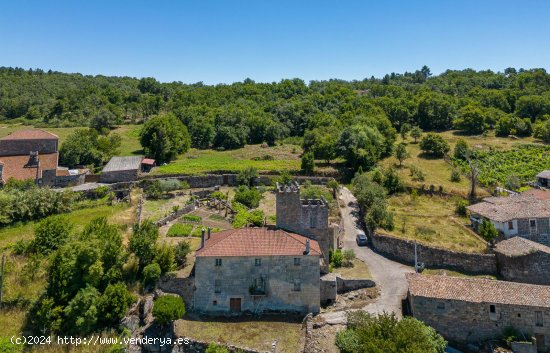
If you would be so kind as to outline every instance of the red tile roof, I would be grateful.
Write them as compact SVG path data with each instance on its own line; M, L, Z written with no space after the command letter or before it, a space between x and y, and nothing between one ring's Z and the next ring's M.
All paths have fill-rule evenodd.
M409 293L413 296L447 300L455 300L474 303L486 303L531 306L550 308L550 286L546 286L520 283L478 278L469 278L450 276L412 274L407 274L409 289Z
M143 159L141 163L144 164L149 165L153 165L155 164L155 160L153 159L146 158L144 159Z
M521 195L531 196L536 198L540 200L546 200L550 201L550 191L543 190L539 189L529 189L529 190L522 192Z
M550 247L540 244L519 236L514 237L497 243L495 251L502 254L509 256L521 256L531 254L537 252L542 252L550 254Z
M507 197L490 197L486 198L481 202L467 207L469 211L495 221L500 222L510 221L514 219L537 218L545 218L550 217L550 200L542 199L533 195L525 194L520 194Z
M24 166L29 162L29 154L24 156L0 156L0 164L3 164L2 179L4 182L12 178L18 180L35 179L36 175L36 168ZM58 159L58 153L52 153L50 154L43 154L39 155L40 168L38 177L42 178L42 170L46 170L57 169Z
M17 140L48 139L52 139L59 140L58 136L49 132L39 129L29 129L25 130L21 130L15 131L4 137L0 140Z
M221 257L244 256L295 256L304 255L307 238L303 236L281 230L274 230L267 228L243 228L239 229L234 229L212 234L210 238L205 240L205 246L196 252L196 256L217 256ZM310 240L310 251L309 255L320 256L321 252L318 242L314 240Z

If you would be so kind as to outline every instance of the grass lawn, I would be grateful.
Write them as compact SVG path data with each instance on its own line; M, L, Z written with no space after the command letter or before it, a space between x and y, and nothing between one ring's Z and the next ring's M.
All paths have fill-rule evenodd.
M455 204L453 200L440 197L418 196L416 200L412 199L411 195L404 194L389 198L389 208L394 214L395 229L390 232L380 229L380 233L417 241L429 245L456 251L475 252L484 252L487 244L466 226L469 222L466 217L460 217L454 213Z
M99 217L108 217L110 221L121 226L125 230L134 223L134 215L131 208L126 203L122 203L114 206L108 205L101 205L89 208L78 209L65 215L69 221L75 224L77 230L81 229L92 220ZM20 240L30 240L34 235L34 228L39 221L33 221L8 227L0 228L0 250L9 244L13 244Z
M156 200L150 199L146 199L143 205L142 215L142 219L150 219L154 221L160 220L162 218L173 212L174 206L184 207L189 199L189 195L184 195L182 196L178 196L171 198L163 198Z
M333 273L338 273L344 278L364 278L371 279L372 277L368 268L366 264L361 260L356 258L352 261L353 267L342 267L333 269Z
M299 147L291 145L285 145L270 147L261 147L261 145L248 145L240 149L224 151L206 150L202 150L192 149L169 164L154 169L152 174L169 174L173 173L194 174L198 174L219 171L239 171L249 167L253 167L261 171L299 170L301 149ZM265 156L272 156L274 160L254 160L255 158L260 159Z
M187 318L176 321L175 331L177 336L188 337L209 342L215 342L253 348L260 351L271 351L273 342L277 340L276 352L281 353L293 353L302 351L304 334L301 328L301 317L292 317L289 315L278 317L266 317L216 318L214 322L206 318L202 319L196 318Z

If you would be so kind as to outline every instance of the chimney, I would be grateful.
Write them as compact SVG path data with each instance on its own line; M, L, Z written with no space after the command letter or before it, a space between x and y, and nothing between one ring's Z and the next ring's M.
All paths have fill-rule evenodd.
M201 233L201 248L204 248L205 242L205 230L206 229L202 228Z
M310 240L308 239L307 238L305 248L304 255L308 255L310 252Z
M207 232L207 239L210 239L211 233L211 227L208 227Z

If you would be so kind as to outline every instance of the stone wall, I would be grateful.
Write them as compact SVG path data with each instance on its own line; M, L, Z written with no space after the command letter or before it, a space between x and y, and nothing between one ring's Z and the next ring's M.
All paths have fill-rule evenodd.
M156 222L157 226L161 227L185 214L190 212L196 209L196 205L192 204L179 209L178 211L174 212L173 212L167 216L161 219Z
M497 274L497 264L495 254L465 253L431 247L421 244L417 244L418 261L424 263L427 267L444 268L475 274ZM369 235L374 250L388 257L407 264L414 264L414 242L386 235L376 234Z
M325 275L320 278L320 303L325 304L331 303L335 301L337 297L337 280L334 274L329 273Z
M538 333L546 337L546 347L550 348L550 312L547 308L499 304L466 302L455 300L444 300L417 296L412 298L409 294L409 301L413 316L437 330L443 337L452 342L462 344L480 343L486 340L501 337L503 330L508 327L512 326L524 334L527 340ZM542 327L536 326L535 312L542 312L544 325ZM490 305L495 305L495 313L490 312Z
M104 172L100 174L100 182L105 183L110 183L127 182L136 181L138 178L139 172L138 168L133 170L128 170L112 171Z
M528 283L546 285L550 285L550 254L545 252L540 251L530 252L521 256L508 256L497 251L496 254L498 265L498 270L503 279L508 281Z
M374 287L376 285L374 281L367 279L346 279L336 275L337 289L337 293L340 294L355 290Z
M215 266L215 257L197 257L195 264L195 311L216 314L225 314L230 312L230 298L241 298L241 311L254 313L269 312L277 312L318 313L320 309L320 277L319 256L311 255L294 256L221 257L222 262L221 266ZM264 287L265 295L255 296L250 294L250 287ZM260 259L261 264L257 266L255 259ZM295 265L295 258L299 258L299 264Z

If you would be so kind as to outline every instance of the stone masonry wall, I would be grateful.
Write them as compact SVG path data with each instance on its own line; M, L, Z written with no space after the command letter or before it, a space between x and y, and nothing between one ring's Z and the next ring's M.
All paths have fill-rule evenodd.
M310 312L318 313L320 304L320 278L319 257L311 254L306 256L274 256L252 257L222 257L222 266L215 266L215 257L197 257L195 264L195 311L216 314L224 314L230 311L230 298L241 298L241 312L258 312L281 311L306 313ZM250 288L255 282L258 286L262 279L264 279L266 296L254 297L250 294ZM261 259L261 265L256 267L255 258ZM300 264L295 266L294 259L300 258ZM295 283L299 283L299 290L295 290Z
M523 306L495 304L495 313L490 313L490 303L475 303L452 300L445 300L422 297L409 297L413 316L436 329L443 337L453 342L464 344L471 343L481 343L481 341L500 337L504 329L511 326L517 329L525 335L528 341L534 334L543 334L546 340L545 345L550 348L550 311L546 308ZM543 327L536 326L535 311L543 312Z
M474 274L497 274L497 269L496 256L493 254L485 254L458 252L426 246L422 244L417 244L418 261L424 263L427 267L447 268ZM409 264L414 264L414 242L390 236L378 234L372 234L370 238L373 248L378 252L390 258Z
M507 256L504 254L497 252L496 255L498 263L498 267L499 273L505 280L510 281L546 285L550 285L550 254L545 252L538 251L521 256Z

